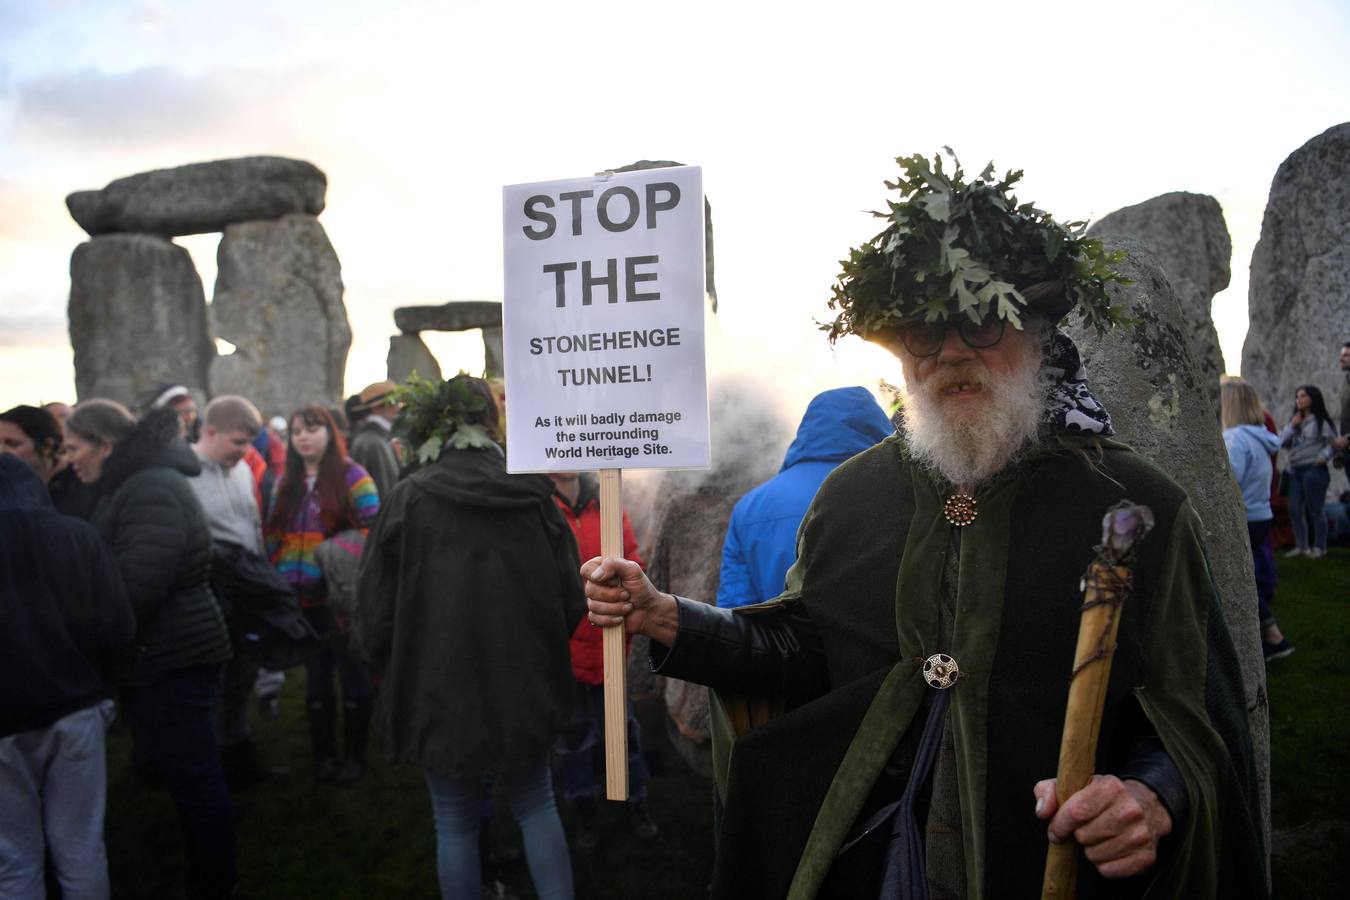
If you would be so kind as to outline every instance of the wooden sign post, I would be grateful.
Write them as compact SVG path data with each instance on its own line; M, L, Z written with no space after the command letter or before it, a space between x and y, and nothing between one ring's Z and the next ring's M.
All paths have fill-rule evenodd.
M603 630L604 705L605 724L606 794L608 800L623 801L628 800L628 756L627 747L626 638L624 626L610 626ZM621 469L601 469L600 476L601 552L604 557L619 558L623 556L622 503Z

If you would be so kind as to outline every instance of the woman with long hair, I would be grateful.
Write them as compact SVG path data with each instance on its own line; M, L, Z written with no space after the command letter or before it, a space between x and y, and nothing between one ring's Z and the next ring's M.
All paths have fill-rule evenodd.
M186 895L194 900L230 896L235 876L235 838L233 814L217 746L216 719L221 671L231 652L224 619L209 586L211 538L205 514L187 479L201 472L196 454L179 437L179 417L172 409L155 410L136 423L128 409L110 400L90 400L78 404L66 423L67 457L79 480L94 487L97 496L90 521L111 551L120 570L137 624L131 647L110 666L109 679L118 686L121 709L132 730L138 769L144 780L166 787L178 809L188 863Z
M1264 409L1254 388L1241 378L1225 377L1221 381L1221 412L1223 433L1231 468L1244 502L1258 597L1258 608L1264 655L1267 662L1290 655L1296 648L1282 633L1271 610L1277 578L1270 537L1271 525L1274 517L1271 505L1272 455L1279 449L1279 437L1266 429Z
M296 411L290 418L285 472L277 485L266 534L269 557L282 575L296 590L306 617L324 639L319 650L306 661L307 687L307 713L315 761L314 779L320 783L351 784L363 775L373 692L369 668L349 645L346 613L335 613L327 603L326 584L316 556L320 543L344 530L367 530L378 514L380 502L373 480L361 466L348 458L346 442L328 409L312 404ZM341 682L344 711L343 720L345 760L339 765L336 746L335 674Z
M395 428L423 464L395 485L362 557L356 617L362 645L383 675L377 722L388 753L395 759L423 767L434 814L440 894L447 900L477 900L483 895L478 843L485 776L495 776L521 829L528 866L538 896L544 900L572 898L572 873L566 840L555 803L548 762L549 749L569 719L572 691L569 638L584 610L573 538L552 498L551 482L541 476L507 474L500 439L499 412L486 382L462 374L446 383L414 385L399 398L405 403Z
M1287 470L1289 477L1288 498L1297 546L1286 555L1319 558L1326 554L1327 530L1324 506L1330 479L1329 464L1333 455L1337 432L1327 412L1321 391L1313 385L1303 385L1296 389L1294 410L1288 423L1280 434L1281 444L1288 451Z

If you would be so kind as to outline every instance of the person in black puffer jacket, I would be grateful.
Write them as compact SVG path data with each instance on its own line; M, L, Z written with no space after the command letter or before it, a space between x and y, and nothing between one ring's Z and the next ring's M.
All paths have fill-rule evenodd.
M67 423L67 445L72 467L83 483L94 485L98 496L90 521L111 550L121 572L138 625L130 650L113 661L109 679L119 687L120 705L133 733L141 774L166 786L179 811L188 861L186 893L191 900L229 896L234 885L235 847L233 813L222 771L215 731L221 667L231 654L226 624L209 586L210 534L203 510L185 477L200 473L200 462L178 435L178 418L172 410L154 410L137 424L125 407L110 400L91 400L78 404Z

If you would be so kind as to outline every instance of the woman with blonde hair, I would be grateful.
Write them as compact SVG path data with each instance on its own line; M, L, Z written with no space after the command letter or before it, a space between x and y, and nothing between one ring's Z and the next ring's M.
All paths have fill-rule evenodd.
M1273 514L1270 501L1272 472L1272 456L1280 447L1280 438L1265 428L1263 407L1254 388L1240 378L1226 376L1221 383L1221 414L1224 438L1232 470L1243 498L1253 560L1264 655L1267 662L1290 655L1296 648L1281 632L1271 610L1276 583L1276 571L1269 537Z

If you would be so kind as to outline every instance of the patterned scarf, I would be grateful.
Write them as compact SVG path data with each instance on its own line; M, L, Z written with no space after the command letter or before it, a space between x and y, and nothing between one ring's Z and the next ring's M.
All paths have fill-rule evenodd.
M1087 384L1087 374L1077 347L1065 332L1057 329L1053 334L1042 371L1051 379L1044 423L1070 433L1087 433L1107 437L1115 434L1111 416L1092 393Z

